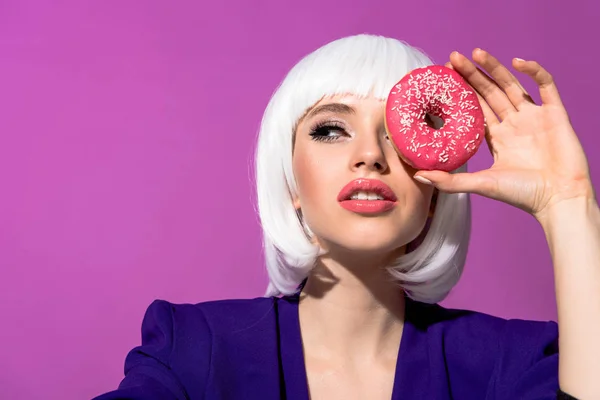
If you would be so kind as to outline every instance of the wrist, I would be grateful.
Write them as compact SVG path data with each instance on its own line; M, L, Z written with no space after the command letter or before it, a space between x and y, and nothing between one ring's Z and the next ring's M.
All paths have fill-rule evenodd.
M557 202L548 207L538 214L535 217L542 227L547 236L549 235L581 223L587 223L591 222L600 223L600 209L595 198L587 196L567 199Z

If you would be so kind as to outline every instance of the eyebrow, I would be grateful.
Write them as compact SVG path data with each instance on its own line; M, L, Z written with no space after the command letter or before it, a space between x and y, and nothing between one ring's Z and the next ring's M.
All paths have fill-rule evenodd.
M327 103L329 104L324 104L316 107L311 110L307 113L306 118L311 118L319 114L328 112L332 113L345 114L355 114L355 109L348 105L340 103Z

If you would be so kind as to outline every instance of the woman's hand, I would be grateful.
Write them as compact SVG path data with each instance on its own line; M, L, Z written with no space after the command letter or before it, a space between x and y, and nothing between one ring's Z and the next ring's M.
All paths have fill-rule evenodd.
M489 169L471 173L450 174L440 171L420 171L415 175L428 179L439 189L446 192L472 192L516 206L531 214L539 220L554 205L565 200L583 197L592 199L594 195L585 154L572 127L551 75L535 61L513 60L513 67L518 71L526 74L533 78L539 88L542 104L536 105L513 74L494 57L480 48L473 51L473 60L488 73L491 79L466 57L456 52L452 53L446 66L458 71L478 93L487 123L486 140L495 162Z

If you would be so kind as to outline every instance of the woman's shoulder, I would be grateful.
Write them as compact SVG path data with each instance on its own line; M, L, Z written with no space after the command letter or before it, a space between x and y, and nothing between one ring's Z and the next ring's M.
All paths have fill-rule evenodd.
M428 304L412 301L413 321L417 326L432 331L438 331L448 338L480 340L505 341L513 343L518 340L524 343L538 340L545 334L554 337L558 335L558 324L554 321L548 321L498 317L487 313L473 310L445 307L438 304Z
M257 298L212 300L195 303L180 303L172 302L162 299L156 299L149 305L146 311L145 319L150 319L156 322L160 322L187 327L197 331L208 330L213 334L218 331L231 332L255 323L259 320L270 319L269 315L274 313L275 299L266 297L255 297Z
M411 320L418 329L426 334L430 357L438 357L450 372L451 379L461 383L454 386L469 387L477 382L486 382L487 390L492 390L498 393L520 393L516 398L524 398L530 395L541 393L555 393L558 386L558 324L553 321L541 321L511 318L503 318L482 312L462 309L447 308L436 304L432 305L413 302L411 308Z
M267 360L266 355L274 353L276 346L273 340L268 340L270 336L275 337L274 298L264 298L217 300L196 303L175 303L160 299L154 300L147 308L142 321L142 343L128 352L125 362L125 377L116 390L96 398L98 399L149 398L163 399L180 398L202 398L211 379L218 371L228 376L240 373L239 368L255 360L253 350L262 355L261 361ZM267 359L276 365L276 355Z

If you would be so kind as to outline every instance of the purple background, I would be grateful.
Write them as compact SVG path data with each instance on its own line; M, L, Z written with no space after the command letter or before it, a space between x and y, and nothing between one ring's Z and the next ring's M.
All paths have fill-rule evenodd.
M323 44L338 37L365 32L394 36L424 49L436 62L445 62L452 49L468 53L477 45L489 50L506 63L513 57L538 60L555 76L571 118L587 152L597 188L600 174L600 151L596 119L599 87L597 40L600 36L598 3L572 1L551 7L548 1L457 2L453 1L366 1L356 4L345 1L104 1L100 2L3 0L0 4L0 379L0 398L41 399L84 399L114 388L122 377L125 353L139 342L141 317L153 298L182 302L262 295L266 284L250 180L253 145L264 107L277 84L299 58ZM472 246L463 280L443 305L478 310L506 317L556 319L552 268L543 233L532 218L517 209L475 196ZM484 169L491 161L487 150L476 154L470 169Z

